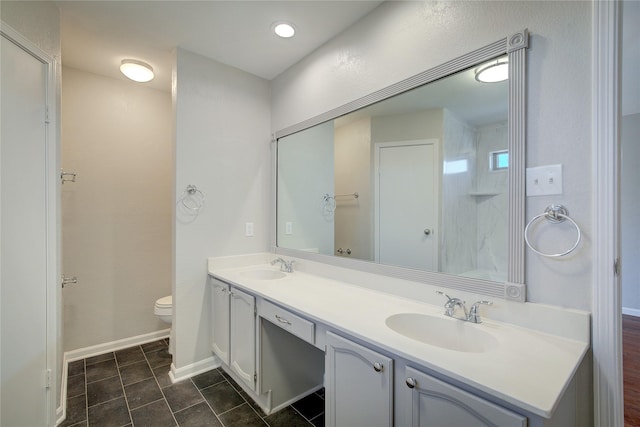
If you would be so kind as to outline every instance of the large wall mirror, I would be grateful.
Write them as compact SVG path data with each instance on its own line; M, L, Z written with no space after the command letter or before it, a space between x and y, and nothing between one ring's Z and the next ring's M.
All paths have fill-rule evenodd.
M276 224L276 252L314 260L517 300L524 300L524 263L521 231L524 221L524 90L527 32L523 31L316 118L277 133ZM508 69L507 79L479 75L485 69L491 72Z

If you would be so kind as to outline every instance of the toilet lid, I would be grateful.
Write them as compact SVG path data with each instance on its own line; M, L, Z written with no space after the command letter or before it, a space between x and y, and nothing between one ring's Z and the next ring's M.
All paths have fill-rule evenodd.
M170 294L169 296L163 297L157 300L155 306L161 308L168 308L172 307L172 297Z

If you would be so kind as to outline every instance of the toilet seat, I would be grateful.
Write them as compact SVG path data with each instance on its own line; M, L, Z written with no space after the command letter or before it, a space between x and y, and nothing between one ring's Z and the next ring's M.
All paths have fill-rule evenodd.
M158 299L155 304L156 308L172 308L172 297L170 294L169 296L163 297Z
M173 306L172 301L172 296L170 295L165 297L160 298L155 302L154 313L159 316L172 316L172 310Z

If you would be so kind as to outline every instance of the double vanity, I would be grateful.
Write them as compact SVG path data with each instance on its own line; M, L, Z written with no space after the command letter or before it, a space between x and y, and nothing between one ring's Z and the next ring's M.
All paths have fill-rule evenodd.
M208 265L212 310L212 349L226 371L266 413L274 412L325 386L326 426L437 426L441 425L542 426L572 426L585 422L580 395L590 398L580 382L588 363L582 364L589 347L589 313L533 304L494 300L492 305L477 304L474 318L468 309L480 296L337 267L297 258L293 265L273 265L274 254L257 254L235 257L210 258Z

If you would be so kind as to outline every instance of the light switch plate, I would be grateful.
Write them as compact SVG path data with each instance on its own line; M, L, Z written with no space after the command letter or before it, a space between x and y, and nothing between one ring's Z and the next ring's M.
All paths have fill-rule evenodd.
M562 174L562 164L550 165L531 168L526 168L526 196L558 195L563 193Z

